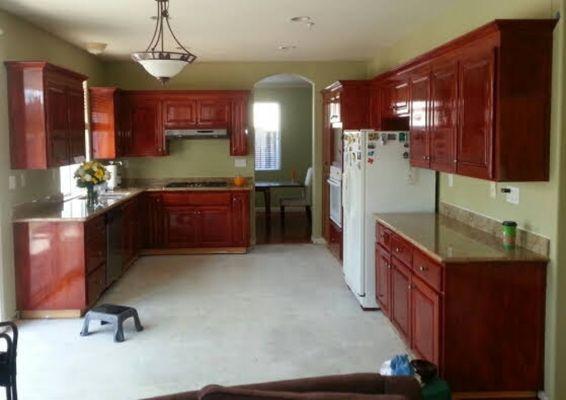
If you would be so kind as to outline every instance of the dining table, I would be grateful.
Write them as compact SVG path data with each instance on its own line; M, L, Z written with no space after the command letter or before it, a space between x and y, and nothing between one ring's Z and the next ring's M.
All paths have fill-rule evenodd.
M302 182L294 181L255 181L255 188L256 192L263 192L264 199L264 203L266 216L271 216L271 190L281 188L304 188L304 184Z

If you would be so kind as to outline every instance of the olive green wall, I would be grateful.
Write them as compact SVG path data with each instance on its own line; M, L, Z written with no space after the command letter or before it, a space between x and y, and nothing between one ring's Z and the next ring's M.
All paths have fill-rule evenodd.
M320 90L339 79L365 79L367 75L367 62L221 62L191 64L167 84L166 89L237 89L252 90L255 84L266 77L279 74L296 74L309 80L314 85L314 127L313 148L314 170L313 205L313 238L321 238L321 206L322 180L321 176L322 154L321 138L322 134L322 102ZM187 142L175 145L183 148L173 148L169 157L134 159L128 159L128 177L232 176L237 174L253 176L254 172L253 155L247 156L247 168L237 168L233 166L234 161L229 155L226 141L201 141ZM130 90L141 89L164 89L161 85L138 65L131 62L111 62L106 65L106 78L107 84Z
M507 219L516 220L523 228L540 234L551 239L551 261L548 271L546 357L545 387L554 399L566 398L566 381L556 378L566 374L566 323L563 315L557 320L558 304L565 304L566 298L560 302L566 289L566 245L558 246L558 221L561 216L562 229L566 235L566 216L564 212L559 215L559 204L566 204L562 195L563 202L559 202L559 181L566 181L564 170L560 165L566 165L562 124L564 112L562 106L563 85L564 29L562 20L555 30L554 47L551 140L551 173L549 182L508 184L520 188L520 205L513 205L506 202L499 189L508 185L499 183L496 199L490 197L490 183L483 180L454 176L453 187L448 186L448 174L440 174L440 200L456 205L499 220ZM563 9L561 0L476 0L472 1L456 1L438 18L424 26L418 27L407 37L396 43L369 64L369 75L371 76L407 61L424 52L497 18L553 18L556 12Z
M255 179L259 181L287 181L291 179L293 168L297 173L298 180L303 181L308 168L312 165L312 116L313 112L312 101L313 94L311 87L281 87L277 88L255 88L253 94L254 102L276 102L280 104L281 114L281 169L277 171L255 171ZM277 206L279 197L286 196L294 196L298 194L296 189L279 189L272 192L272 204ZM256 196L256 206L263 207L263 196L259 192Z
M14 205L58 193L59 189L59 177L58 170L32 171L14 171L10 169L9 146L9 136L6 73L5 67L1 64L0 69L0 184L2 188L0 192L0 248L1 252L0 267L2 282L0 286L3 307L1 313L0 319L12 318L15 311L15 298L12 231L11 226L11 210ZM98 59L82 50L57 38L46 32L10 14L0 11L0 29L5 32L0 37L0 63L9 60L46 60L58 65L80 72L90 77L93 84L101 84L103 80L103 65ZM12 191L7 189L10 175L17 177L17 189ZM21 185L24 180L25 186Z

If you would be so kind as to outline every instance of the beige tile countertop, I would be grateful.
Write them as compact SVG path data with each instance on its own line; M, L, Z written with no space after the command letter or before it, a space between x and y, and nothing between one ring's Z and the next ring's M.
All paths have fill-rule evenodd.
M492 261L548 261L547 257L520 247L510 250L504 249L501 240L496 237L453 219L439 214L429 213L393 213L389 214L375 214L376 220L396 233L433 258L443 263L454 263Z
M197 191L249 191L254 188L250 183L243 186L235 186L230 184L223 187L200 187L178 188L168 188L161 184L148 187L135 187L121 188L114 191L107 192L108 196L103 194L99 196L99 204L94 207L87 207L87 202L84 196L74 198L64 201L40 202L24 204L15 208L13 215L12 222L18 223L23 222L83 222L105 213L117 206L125 203L136 196L147 191L157 192L166 191L188 191L192 192Z

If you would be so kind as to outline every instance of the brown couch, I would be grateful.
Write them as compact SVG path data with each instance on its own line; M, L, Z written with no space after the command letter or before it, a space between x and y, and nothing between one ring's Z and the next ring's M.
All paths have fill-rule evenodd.
M147 400L269 400L403 400L421 400L420 386L417 380L411 377L386 377L373 373L357 373L359 374L340 375L271 382L230 387L225 387L214 385L208 386L200 390L152 398Z

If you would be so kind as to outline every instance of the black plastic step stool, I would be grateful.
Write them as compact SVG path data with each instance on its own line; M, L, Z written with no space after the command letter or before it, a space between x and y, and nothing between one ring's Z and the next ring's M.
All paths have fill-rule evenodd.
M104 304L92 308L85 316L82 329L80 333L81 336L85 336L89 335L89 324L91 320L101 320L101 325L112 324L114 328L114 342L124 342L123 326L123 322L130 317L134 318L135 327L138 332L143 330L137 311L133 307L109 304Z

